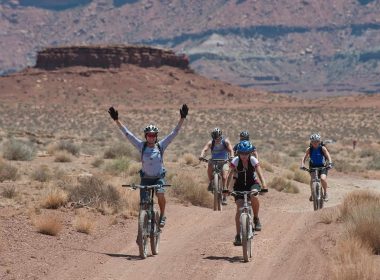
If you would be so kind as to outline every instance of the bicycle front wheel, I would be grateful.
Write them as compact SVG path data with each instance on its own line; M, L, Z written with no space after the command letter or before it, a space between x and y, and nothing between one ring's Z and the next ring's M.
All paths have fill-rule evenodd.
M214 174L213 185L214 204L214 211L221 211L222 207L222 201L220 187L220 182L218 174Z
M147 241L148 237L147 235L148 223L148 219L149 219L147 211L143 210L142 210L139 215L138 232L138 243L140 256L143 260L144 259L147 257Z
M153 255L157 255L159 250L160 232L159 222L160 218L158 211L154 211L154 215L153 216L151 225L152 225L151 229L150 238L151 250Z
M249 227L250 225L249 220L249 216L245 213L244 212L241 216L241 231L242 235L241 237L243 252L243 256L244 262L249 262L249 261L251 257L251 240L249 234Z
M312 183L312 191L313 205L314 211L318 210L319 209L319 205L318 192L319 184L317 183Z

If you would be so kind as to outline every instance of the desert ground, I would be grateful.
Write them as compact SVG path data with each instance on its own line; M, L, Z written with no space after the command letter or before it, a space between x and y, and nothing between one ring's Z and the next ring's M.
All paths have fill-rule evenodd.
M148 68L127 65L119 69L107 70L78 67L46 72L34 69L0 78L1 101L0 106L0 279L291 279L375 279L380 277L379 238L379 214L370 219L366 241L351 233L347 208L358 209L363 193L367 194L375 204L370 213L378 213L380 182L380 95L359 95L311 99L304 99L240 88L219 81L207 79L191 72L168 67ZM258 149L260 162L271 190L261 198L260 215L264 229L254 237L254 255L251 262L243 263L241 247L233 247L235 207L232 198L222 212L215 212L210 208L212 197L207 191L206 166L197 159L204 144L209 140L210 131L217 125L234 144L238 139L238 132L246 128ZM122 183L138 182L139 154L127 142L107 113L108 106L114 105L119 111L120 118L137 136L142 137L142 128L152 122L160 127L162 136L170 132L179 120L179 106L186 102L190 109L189 115L177 138L171 143L165 154L168 182L174 186L168 191L167 224L163 230L159 255L140 260L135 240L137 229L138 193L121 188ZM329 173L330 200L322 211L314 212L309 201L308 175L298 170L301 158L308 145L308 134L317 131L333 142L327 145L336 167ZM358 207L348 207L350 197L359 197ZM352 140L357 140L356 150L352 146Z

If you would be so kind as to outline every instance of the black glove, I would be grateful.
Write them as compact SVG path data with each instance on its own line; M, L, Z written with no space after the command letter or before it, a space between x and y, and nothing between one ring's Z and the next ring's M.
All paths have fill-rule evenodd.
M188 113L188 109L189 110L187 105L185 104L183 104L181 109L180 110L181 119L183 118L187 118L186 117Z
M115 107L110 107L108 111L108 112L113 120L116 120L114 121L118 120L118 111L113 108Z
M332 164L334 163L330 162L327 167L329 168L327 169L332 169L334 165Z

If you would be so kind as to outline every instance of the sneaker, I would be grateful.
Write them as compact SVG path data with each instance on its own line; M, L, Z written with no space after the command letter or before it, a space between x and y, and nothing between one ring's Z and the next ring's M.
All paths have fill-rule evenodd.
M163 228L165 226L166 218L165 216L161 216L160 219L160 225L159 223L160 228Z
M235 246L241 246L242 244L240 236L240 234L239 234L235 236L235 239L233 243Z
M310 195L309 200L311 203L313 200L313 199L312 195Z
M212 182L209 182L208 189L207 190L211 192L213 191Z
M257 231L261 231L261 225L260 221L258 217L254 217L254 223L256 232Z
M326 203L329 199L328 196L328 195L329 194L325 193L323 198Z
M224 195L222 198L222 205L227 205L228 203L227 204L227 199Z

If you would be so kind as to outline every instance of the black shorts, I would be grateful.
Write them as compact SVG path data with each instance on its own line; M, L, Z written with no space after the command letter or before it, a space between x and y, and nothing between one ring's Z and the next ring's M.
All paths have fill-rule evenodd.
M253 185L248 189L242 189L234 187L234 191L248 191L256 189L260 191L261 189L261 188L260 184L256 183ZM243 200L244 198L244 196L242 195L236 195L234 196L235 202L240 199ZM248 199L250 199L250 195L248 195Z
M323 174L327 176L328 174L328 169L326 168L323 169L318 171L319 178L322 174ZM309 173L311 174L312 177L314 173L314 172Z

